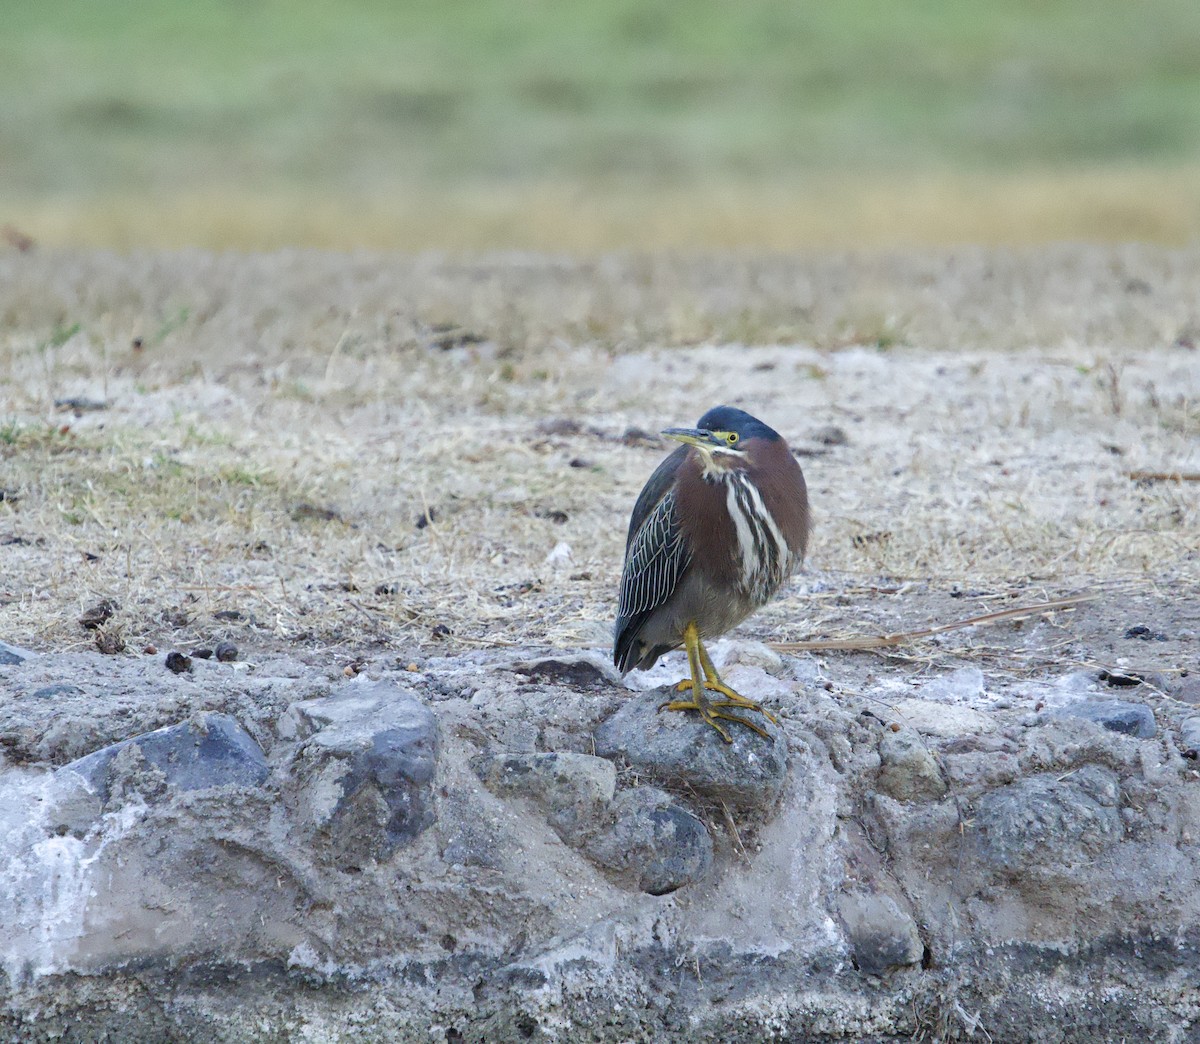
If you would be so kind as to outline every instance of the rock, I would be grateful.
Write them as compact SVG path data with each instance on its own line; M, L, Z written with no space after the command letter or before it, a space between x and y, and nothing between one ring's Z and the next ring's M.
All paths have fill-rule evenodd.
M888 894L851 892L842 895L838 901L838 912L845 927L856 968L865 974L879 976L897 968L919 965L923 960L925 948L915 921Z
M69 683L56 683L40 687L28 693L29 698L40 699L48 699L61 696L69 696L82 695L84 691L77 686Z
M74 772L59 771L54 773L48 786L44 806L45 824L50 833L59 836L67 834L82 838L92 827L103 813L103 800L83 776Z
M1157 731L1156 721L1152 710L1145 704L1119 700L1088 700L1070 704L1054 713L1059 716L1079 717L1096 723L1109 730L1143 739L1153 738Z
M1195 705L1200 703L1200 673L1192 673L1178 681L1172 688L1171 694L1173 698L1181 702Z
M592 652L582 652L577 654L562 654L515 662L511 669L518 674L577 687L594 687L606 685L619 685L622 677L608 657Z
M327 842L340 867L358 867L371 860L383 860L434 824L432 787L438 751L437 721L431 711L412 694L389 682L354 681L343 686L330 696L294 704L286 711L283 732L300 737L291 761L291 776L286 796L303 831Z
M218 643L215 649L215 655L217 660L223 662L232 662L238 659L239 652L238 648L234 643L227 641L223 641Z
M584 848L585 854L595 862L627 880L641 891L654 895L664 895L702 878L711 867L713 855L711 836L701 821L678 805L663 791L650 787L636 787L618 794L613 804L614 823L589 839Z
M944 737L954 737L966 735L977 735L994 731L997 726L995 720L986 713L971 708L921 699L910 698L895 702L892 706L895 718L899 723L923 734Z
M899 732L885 731L880 739L879 752L881 765L878 780L878 788L900 801L938 800L946 795L947 787L936 760L916 732L911 729L903 729Z
M180 674L192 671L192 660L186 655L178 651L173 651L168 653L165 659L165 666L173 673Z
M750 640L728 640L716 643L712 651L718 658L722 668L738 664L758 667L770 675L777 676L783 672L784 664L781 656L764 643Z
M169 790L190 791L225 785L261 786L270 772L261 748L233 717L218 713L206 713L196 721L188 721L130 738L98 750L63 767L60 772L72 772L84 778L104 803L108 801L111 783L115 780L114 762L131 748L136 748L137 757L163 774L163 784ZM130 750L117 770L134 754Z
M559 752L501 755L487 752L473 759L472 768L491 792L503 796L514 795L529 798L544 808L551 826L567 841L581 830L592 826L613 799L616 785L616 769L612 762L603 758L571 752Z
M975 701L981 698L985 692L983 672L977 667L967 666L929 680L919 690L922 699L932 700Z
M1180 747L1186 753L1191 751L1194 758L1196 752L1200 752L1200 716L1193 716L1182 721L1180 729Z
M1129 639L1138 639L1144 641L1155 641L1164 642L1168 640L1165 634L1153 630L1149 627L1145 625L1136 625L1129 628L1124 634L1124 638Z
M0 641L0 665L16 665L38 655L31 651Z
M676 694L672 687L641 694L629 699L617 712L599 726L595 733L596 752L603 757L622 757L639 772L659 782L692 787L700 794L744 808L767 808L777 803L787 772L787 742L782 729L756 714L752 719L768 731L769 740L734 722L725 722L733 741L728 744L693 712L659 712L658 706Z
M1063 777L1053 774L1037 775L985 794L979 801L973 822L981 858L993 869L1014 876L1050 876L1079 882L1087 878L1077 872L1106 848L1117 842L1123 833L1119 810L1120 783L1114 772L1096 765L1088 765Z

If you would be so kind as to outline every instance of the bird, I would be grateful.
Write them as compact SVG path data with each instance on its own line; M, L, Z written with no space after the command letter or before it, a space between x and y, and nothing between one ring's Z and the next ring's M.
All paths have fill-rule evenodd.
M731 406L718 406L705 412L694 428L666 428L660 434L681 443L654 471L636 500L629 523L614 634L613 661L623 676L633 669L649 670L664 653L684 647L691 674L674 688L691 696L666 702L658 710L695 711L729 743L733 737L721 721L736 722L769 739L766 729L742 715L756 712L775 724L775 718L759 704L740 695L721 680L703 643L726 633L768 602L805 557L810 527L807 489L802 471L782 435L749 413Z

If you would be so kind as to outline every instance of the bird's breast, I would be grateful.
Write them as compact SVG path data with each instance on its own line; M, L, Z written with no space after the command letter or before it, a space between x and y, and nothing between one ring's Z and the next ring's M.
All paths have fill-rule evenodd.
M702 573L715 589L728 591L756 606L768 601L794 568L800 549L793 548L760 491L745 471L730 469L712 477L708 477L698 468L681 475L678 494L687 537L692 549L692 567Z

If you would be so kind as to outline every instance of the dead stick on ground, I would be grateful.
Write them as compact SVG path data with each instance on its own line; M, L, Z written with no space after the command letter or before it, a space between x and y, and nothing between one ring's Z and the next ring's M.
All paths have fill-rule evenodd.
M1129 479L1137 481L1190 482L1200 482L1200 472L1151 471L1147 470L1134 470L1127 473Z
M775 650L781 652L824 651L844 650L853 651L892 647L941 633L973 626L1021 618L1070 607L1095 599L1098 595L1088 594L999 611L918 630L879 636L867 636L856 638L767 643Z

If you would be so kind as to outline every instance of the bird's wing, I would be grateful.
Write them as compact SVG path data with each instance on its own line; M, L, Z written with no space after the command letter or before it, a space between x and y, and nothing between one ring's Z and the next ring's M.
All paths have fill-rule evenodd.
M682 445L662 460L645 484L636 501L631 514L627 536L626 552L627 556L636 536L649 516L658 508L662 500L673 487L677 473L687 454L690 447Z
M667 490L629 538L621 585L618 613L619 620L625 621L662 605L673 593L689 558L675 506L674 490Z

